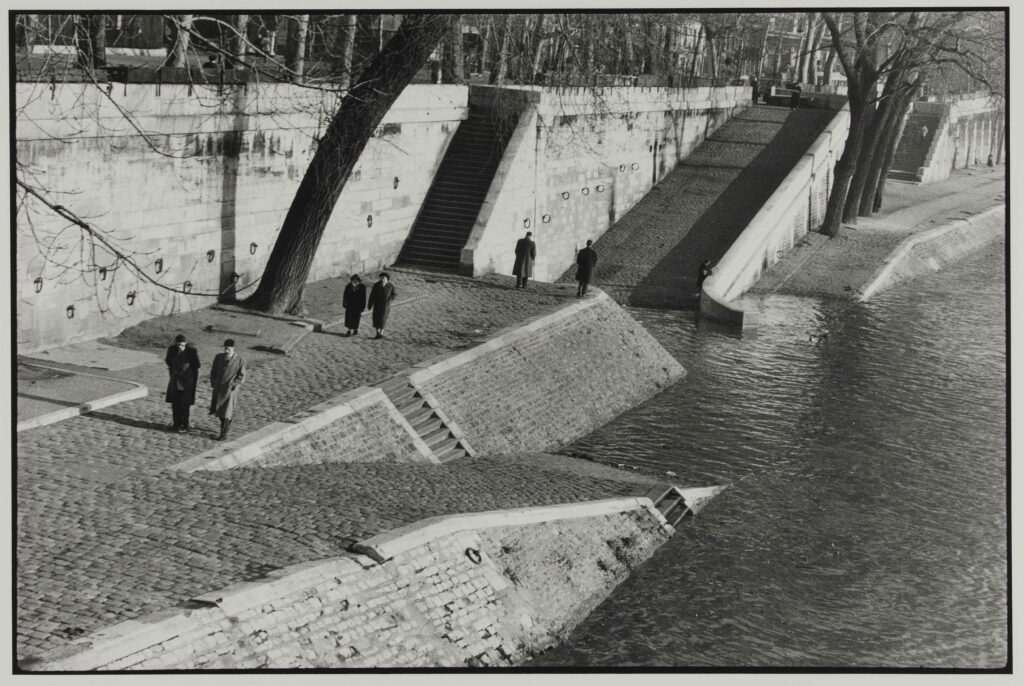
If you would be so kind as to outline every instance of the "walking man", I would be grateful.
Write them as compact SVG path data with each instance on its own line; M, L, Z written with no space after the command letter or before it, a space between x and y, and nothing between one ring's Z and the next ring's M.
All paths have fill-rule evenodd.
M366 308L367 304L366 286L362 284L361 279L356 273L350 277L350 282L345 288L343 294L343 306L345 310L345 316L346 336L357 335L362 313Z
M586 242L586 247L578 251L576 263L577 263L577 271L576 278L578 285L577 297L582 299L586 294L588 285L591 280L594 268L597 262L597 252L592 246L593 241L589 239Z
M535 244L532 240L532 232L527 232L524 238L518 240L515 247L515 260L513 269L513 273L517 278L516 288L521 288L525 289L529 278L533 277L533 267L536 256L536 248Z
M368 309L372 311L372 320L376 333L374 339L382 339L384 328L390 312L391 301L395 298L397 291L390 281L389 273L383 272L379 276L379 280L372 286L368 300Z
M213 387L210 414L215 414L220 420L220 432L218 440L222 441L226 440L228 432L233 416L236 391L245 379L245 362L235 351L235 343L233 339L226 339L224 343L224 351L216 355L213 362L211 372L211 383Z
M698 293L701 291L703 283L708 276L711 275L712 271L711 263L709 258L705 257L703 262L700 264L698 272L697 285Z
M194 346L188 344L185 336L180 334L175 337L174 342L167 350L165 360L170 376L164 400L172 405L173 425L172 430L182 433L188 431L190 423L190 407L194 404L200 364L197 351Z

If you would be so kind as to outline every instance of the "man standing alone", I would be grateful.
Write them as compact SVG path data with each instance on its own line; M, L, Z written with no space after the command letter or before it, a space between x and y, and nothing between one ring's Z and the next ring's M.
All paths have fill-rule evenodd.
M188 344L185 336L180 334L175 337L174 342L167 350L165 358L170 377L164 400L172 405L173 425L172 430L182 433L188 431L190 422L190 407L194 404L200 364L196 348Z
M390 311L391 302L395 297L397 292L394 286L390 281L389 273L383 272L379 276L379 280L372 286L368 300L368 309L372 311L372 322L376 332L375 339L383 339L383 333Z
M513 273L517 278L516 288L521 288L525 289L529 278L533 277L533 265L536 258L536 248L535 244L532 240L532 232L527 232L524 238L518 240L515 249L515 260L513 269Z
M233 412L236 390L245 378L245 362L235 351L235 342L231 338L224 341L224 351L215 356L211 371L211 381L213 388L213 394L211 403L210 414L215 414L220 420L220 434L218 440L225 441L233 416Z
M586 247L578 251L576 263L577 263L577 271L576 278L578 285L577 297L582 297L586 294L588 285L591 280L594 268L597 261L597 252L592 247L593 240L586 240Z

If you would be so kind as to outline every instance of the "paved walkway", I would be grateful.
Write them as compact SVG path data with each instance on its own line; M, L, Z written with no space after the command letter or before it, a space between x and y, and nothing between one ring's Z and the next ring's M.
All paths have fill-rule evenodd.
M887 180L883 210L871 217L859 218L855 226L844 225L833 239L817 232L809 234L765 273L748 293L854 298L896 247L911 234L945 225L955 220L977 214L1006 201L1005 166L983 167L954 171L949 179L929 185Z
M104 374L148 384L149 397L18 434L17 464L18 568L17 572L18 658L36 655L85 633L168 606L281 566L335 555L351 542L431 515L584 500L647 492L655 478L552 455L525 455L514 458L457 460L444 465L341 464L189 474L165 471L166 467L212 447L216 421L201 411L210 396L204 381L193 413L199 428L186 436L166 431L171 413L163 398L166 375L163 362ZM574 301L573 287L535 283L526 291L513 289L513 278L496 276L480 279L392 270L399 293L384 341L341 337L333 330L303 336L286 356L257 351L259 338L236 337L242 354L252 361L232 430L234 436L249 432L360 385L371 384L427 358L469 345L493 332ZM210 341L228 334L202 331L203 326L255 331L272 325L264 318L207 310L144 322L108 343L161 355L178 330L199 338L204 380L217 347ZM332 279L307 286L309 315L330 321L340 318L341 279Z
M833 111L756 106L741 113L720 128L670 173L594 244L600 256L593 281L620 303L634 306L694 310L698 304L696 278L699 265L705 256L717 262L833 117ZM573 266L558 281L572 282L576 274Z

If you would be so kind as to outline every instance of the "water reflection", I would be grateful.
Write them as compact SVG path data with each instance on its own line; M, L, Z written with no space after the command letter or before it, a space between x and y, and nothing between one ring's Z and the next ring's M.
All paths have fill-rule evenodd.
M928 277L867 304L773 296L751 301L760 314L758 336L738 338L696 327L688 314L638 310L632 312L688 369L687 380L567 449L606 463L628 462L654 472L674 471L685 484L734 484L628 580L560 647L538 658L538 665L950 667L999 667L1006 661L1005 292L1001 280L1001 244L963 265Z

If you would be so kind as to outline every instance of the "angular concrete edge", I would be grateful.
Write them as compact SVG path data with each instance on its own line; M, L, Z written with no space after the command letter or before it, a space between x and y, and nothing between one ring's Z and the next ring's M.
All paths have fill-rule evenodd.
M593 296L578 300L553 312L537 316L515 325L500 330L468 350L436 356L413 366L408 372L410 383L417 387L428 380L453 369L476 360L492 352L530 336L551 325L605 301L614 302L607 294L595 288Z
M410 384L414 386L433 411L447 428L453 437L457 439L462 448L469 457L476 457L477 453L471 446L468 441L465 434L453 420L442 410L439 402L432 394L413 384L410 379ZM431 458L435 463L439 463L439 459L420 437L417 434L417 438L428 452ZM411 426L410 430L415 431Z
M235 583L220 589L189 598L192 607L169 607L103 628L48 652L23 668L41 671L81 671L94 670L143 652L153 646L195 631L197 626L217 627L249 608L274 601L290 593L323 581L340 585L402 553L454 533L491 528L539 524L559 520L603 516L633 512L646 512L669 537L675 532L648 497L628 497L558 505L521 508L433 517L371 538L353 546L353 550L328 558L298 563L272 571L263 579ZM690 489L709 497L705 492L718 488Z
M146 385L126 380L75 371L34 363L27 363L26 366L57 371L62 373L83 376L121 383L133 387L128 390L106 396L93 401L47 413L37 417L17 422L16 433L58 422L100 409L132 400L146 397L149 391Z
M461 531L534 524L555 520L600 516L644 509L672 534L671 527L648 497L628 497L575 503L432 517L370 538L353 545L351 549L382 563L405 551L421 546L443 536Z
M1002 203L976 215L909 236L894 249L884 260L883 264L860 290L859 302L865 302L876 294L893 286L901 281L896 275L897 271L913 258L912 254L915 249L940 241L953 234L974 229L977 236L974 240L965 240L962 248L942 263L933 259L929 270L922 269L918 271L934 271L980 248L990 242L997 239L1000 234L998 222L989 222L994 218L1004 219L1006 211L1006 204Z
M382 404L391 419L407 433L417 450L426 460L437 463L437 458L380 388L362 386L347 392L295 414L284 421L274 422L238 438L210 449L172 466L171 470L188 472L201 471L218 471L243 466L261 457L270 446L288 444L306 437L344 417L375 404Z

